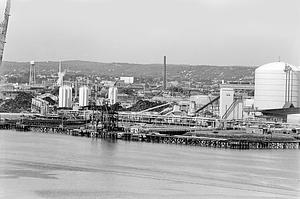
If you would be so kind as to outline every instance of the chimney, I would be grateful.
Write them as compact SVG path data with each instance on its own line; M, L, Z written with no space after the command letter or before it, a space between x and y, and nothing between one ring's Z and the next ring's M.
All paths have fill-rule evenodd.
M167 88L167 69L166 60L166 56L164 56L164 63L163 78L163 90L166 90Z

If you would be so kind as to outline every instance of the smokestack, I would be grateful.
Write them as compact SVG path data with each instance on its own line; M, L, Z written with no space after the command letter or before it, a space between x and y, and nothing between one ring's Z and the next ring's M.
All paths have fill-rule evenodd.
M35 82L35 62L34 61L30 61L30 68L29 81L29 85L36 83Z
M63 62L59 61L59 67L58 72L61 73L62 71L62 63Z
M167 86L167 69L166 60L166 56L164 56L164 63L163 78L163 90L166 90Z

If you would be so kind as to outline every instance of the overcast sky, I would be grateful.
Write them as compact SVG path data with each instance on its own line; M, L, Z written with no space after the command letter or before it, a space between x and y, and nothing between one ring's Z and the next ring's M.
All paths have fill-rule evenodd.
M13 61L26 61L35 60L39 61L58 60L81 60L107 62L154 63L161 63L165 54L168 58L168 63L185 64L249 65L259 65L278 60L279 55L283 60L295 65L300 65L300 0L294 0L12 0L11 14L4 56L4 60ZM1 0L2 14L5 0Z

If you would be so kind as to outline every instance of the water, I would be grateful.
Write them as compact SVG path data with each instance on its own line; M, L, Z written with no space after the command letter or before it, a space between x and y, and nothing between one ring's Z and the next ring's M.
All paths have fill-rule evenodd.
M300 198L300 150L247 150L243 151L174 145L118 141L116 142L69 136L26 132L0 131L0 198L47 198L51 199L62 198L147 198L247 198Z

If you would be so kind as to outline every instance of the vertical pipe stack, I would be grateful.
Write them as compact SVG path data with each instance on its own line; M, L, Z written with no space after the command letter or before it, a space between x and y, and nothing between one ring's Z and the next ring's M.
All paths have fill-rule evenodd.
M30 69L29 73L30 71L29 78L29 85L31 85L35 84L35 62L34 61L30 61Z
M163 78L163 90L166 90L167 86L167 69L166 60L166 56L164 56L164 63Z

